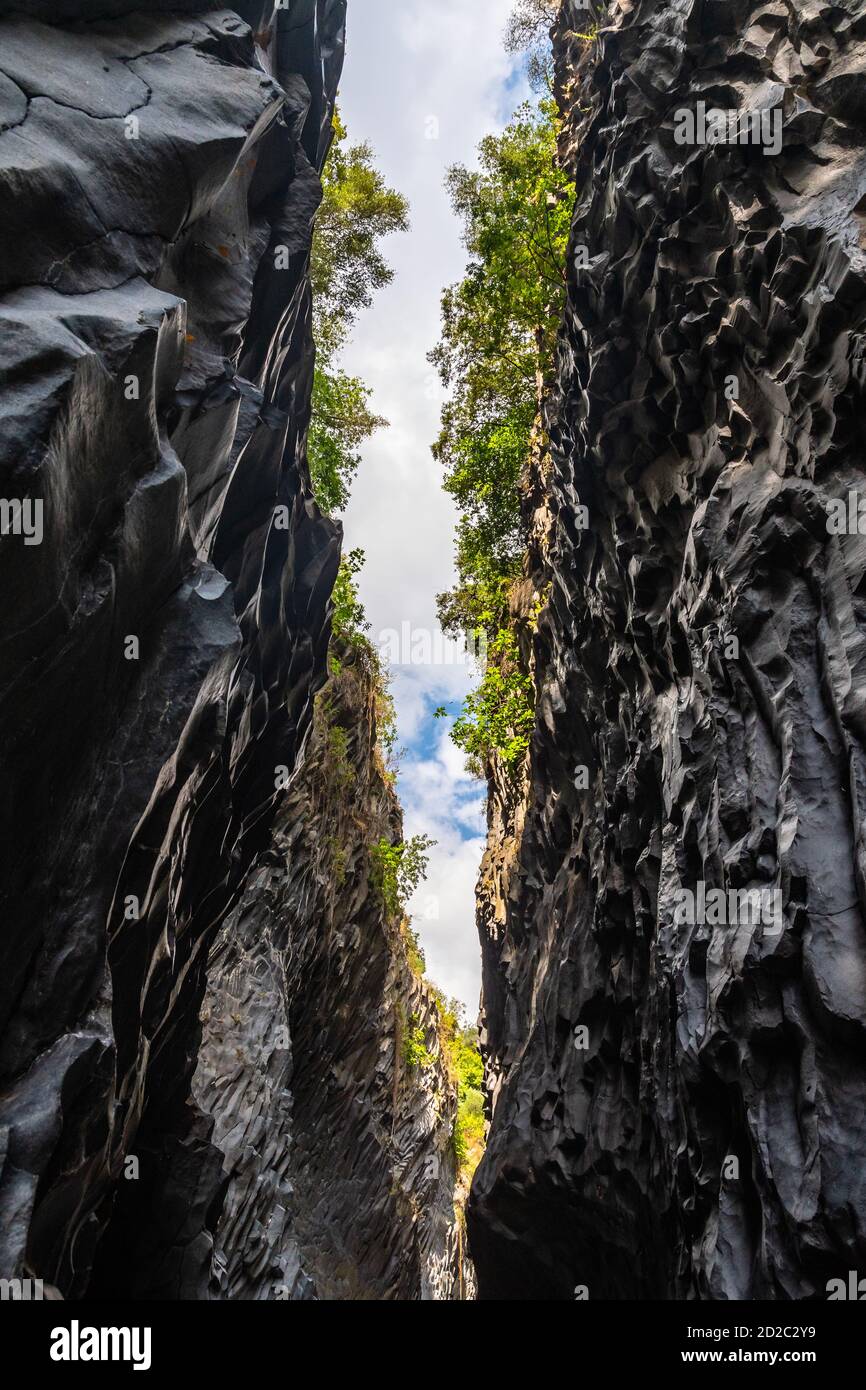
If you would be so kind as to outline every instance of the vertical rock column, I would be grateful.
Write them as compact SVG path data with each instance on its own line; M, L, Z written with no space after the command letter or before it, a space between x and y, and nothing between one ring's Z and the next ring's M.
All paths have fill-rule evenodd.
M0 1051L0 1263L4 1277L34 1273L69 1295L136 1288L154 1296L204 1296L210 1269L211 1228L222 1196L221 1157L189 1096L209 947L239 895L285 796L277 770L294 770L310 726L314 693L324 678L330 593L339 558L340 533L312 503L304 448L313 366L307 260L342 51L345 0L299 0L287 9L259 2L227 7L83 2L0 7L0 350L3 374L0 484L5 519L0 545L0 739L4 746Z
M524 799L493 798L490 873L481 888L488 1074L495 1094L489 1144L474 1184L468 1221L481 1298L826 1298L828 1280L866 1271L866 898L863 849L866 524L862 524L865 294L862 203L866 194L863 101L866 6L698 0L613 2L588 58L586 12L565 3L557 33L557 73L577 191L557 385L548 408L552 453L547 546L526 571L548 599L533 645L538 708ZM745 127L748 138L707 138L706 113L715 108Z
M462 1219L455 1211L455 1152L456 1084L443 1051L437 1005L428 984L414 972L400 915L388 910L376 883L371 846L402 841L402 815L377 745L378 677L362 650L339 647L340 668L317 698L314 732L304 766L279 812L271 845L251 871L241 902L222 927L211 956L194 1093L200 1108L215 1118L213 1140L223 1151L229 1185L216 1237L214 1293L228 1298L405 1300L464 1298L472 1277L463 1264Z

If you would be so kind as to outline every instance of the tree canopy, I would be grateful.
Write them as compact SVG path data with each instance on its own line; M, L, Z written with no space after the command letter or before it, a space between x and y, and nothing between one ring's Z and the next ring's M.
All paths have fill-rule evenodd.
M552 100L523 104L503 132L480 142L478 168L453 167L447 184L453 208L461 220L469 258L463 279L443 292L441 341L430 355L448 392L434 454L444 468L444 485L460 509L457 536L457 587L439 598L439 615L447 632L477 635L480 628L490 640L488 672L455 726L453 737L469 752L476 769L487 748L495 748L510 761L518 758L526 746L527 722L523 715L529 685L514 666L515 644L505 638L507 588L519 572L524 545L518 488L527 461L545 379L551 367L565 293L565 259L574 189L556 163L558 116Z
M367 143L349 144L345 125L337 111L334 117L334 139L322 176L323 196L316 223L311 256L311 276L314 299L314 331L317 353L308 454L314 491L321 508L329 514L344 510L359 462L359 445L386 421L371 409L369 386L340 368L339 357L360 312L371 305L374 293L392 281L393 272L381 252L380 243L388 235L408 228L408 204L402 195L389 187L374 165L372 147Z
M552 59L549 33L559 11L559 0L517 0L507 22L504 40L506 51L525 56L530 83L535 90L549 90L552 82Z
M523 104L501 135L485 137L479 148L479 168L453 167L447 179L452 205L463 224L464 242L470 257L463 280L445 290L442 301L442 339L430 356L449 392L434 453L445 469L445 486L461 509L457 553L460 588L439 606L448 629L474 627L489 606L489 587L517 572L523 544L517 488L538 407L540 384L551 360L564 297L564 263L572 200L569 182L555 165L557 120L552 102L542 101L537 107ZM473 606L472 589L480 603Z
M317 215L311 260L311 277L314 295L316 340L320 350L329 359L343 345L361 310L370 307L375 292L392 282L394 272L382 255L379 244L384 237L409 228L407 200L398 192L388 187L382 174L374 167L372 146L367 142L348 144L348 132L338 110L334 114L334 138L323 173L323 199Z

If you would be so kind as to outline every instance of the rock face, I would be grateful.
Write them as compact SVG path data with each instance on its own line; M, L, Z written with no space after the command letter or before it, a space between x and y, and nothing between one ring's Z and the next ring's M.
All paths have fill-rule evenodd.
M0 3L0 305L2 366L0 728L4 759L0 1045L0 1275L36 1275L68 1297L333 1297L348 1288L373 1297L449 1296L454 1234L446 1150L453 1096L441 1073L409 1086L397 1073L393 1016L404 987L430 1031L435 1022L371 902L327 894L308 804L316 777L298 783L317 690L324 684L340 532L313 503L304 448L314 359L307 261L343 48L345 0L245 0L232 9L175 0ZM265 1034L277 1017L289 1024L292 1050L278 1054ZM242 1017L235 1047L226 1013Z
M481 1298L615 1298L824 1299L828 1280L866 1269L866 889L862 820L866 777L866 541L858 526L834 524L834 500L864 497L861 437L866 269L864 253L866 4L764 0L616 0L589 55L587 12L566 3L557 28L557 73L577 191L558 379L548 407L552 460L531 479L527 504L537 519L525 585L548 600L532 641L538 718L523 789L492 780L490 844L481 889L487 1075L493 1108L490 1140L470 1197L469 1230ZM758 144L678 142L699 105L766 115ZM715 888L726 893L723 910L699 910ZM754 890L751 910L729 892Z
M239 907L217 938L203 1012L206 1022L193 1091L201 1108L216 1118L214 1140L228 1156L232 1180L217 1233L216 1276L224 1296L270 1298L276 1263L282 1284L304 1297L312 1283L321 1299L463 1298L468 1288L461 1232L454 1213L456 1092L442 1057L437 1007L427 984L412 972L400 920L385 912L371 872L370 843L402 840L402 816L376 746L376 685L363 657L346 650L340 668L317 699L314 738L301 775L279 812L272 849L251 876ZM428 1056L414 1064L407 1049L409 1029ZM249 1239L251 1219L262 1240Z

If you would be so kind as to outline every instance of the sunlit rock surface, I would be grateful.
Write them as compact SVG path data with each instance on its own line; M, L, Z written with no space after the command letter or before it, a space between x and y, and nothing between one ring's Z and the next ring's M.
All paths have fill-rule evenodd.
M469 1230L482 1298L825 1299L827 1280L866 1268L866 945L863 814L866 785L866 535L828 531L831 501L863 495L863 397L866 3L638 0L613 4L599 40L587 54L588 14L567 3L557 30L557 81L568 119L564 145L578 185L558 379L548 407L553 460L528 481L527 507L536 520L521 611L529 615L533 590L547 600L535 634L523 624L537 679L537 720L524 796L493 786L490 841L480 895L491 1137L470 1199ZM698 105L778 114L783 146L677 144L676 113ZM679 893L711 888L780 891L780 923L676 921Z
M68 1298L333 1297L347 1289L375 1297L454 1296L446 1150L453 1097L441 1077L439 1112L430 1093L397 1084L392 1009L405 983L371 906L347 923L333 910L330 931L353 935L340 956L307 883L316 859L295 842L313 823L302 791L281 786L299 772L326 661L340 533L312 501L304 447L314 360L307 261L343 48L345 0L296 0L288 10L257 0L230 9L175 0L0 3L0 497L41 507L40 529L0 537L0 732L3 760L0 968L0 1275L40 1277ZM254 1072L273 1044L262 1033L285 1011L292 1050L247 1084L235 1074L247 1061ZM229 1006L242 1018L235 1059L219 1023ZM378 1095L364 1111L355 1091L393 1084L393 1114ZM276 895L270 869L298 885L299 900ZM316 1218L323 1174L332 1179L327 1223ZM376 1190L380 1202L360 1217L354 1202ZM349 1153L365 1171L360 1196L353 1187ZM316 1013L302 1012L317 971ZM380 972L365 997L361 972Z

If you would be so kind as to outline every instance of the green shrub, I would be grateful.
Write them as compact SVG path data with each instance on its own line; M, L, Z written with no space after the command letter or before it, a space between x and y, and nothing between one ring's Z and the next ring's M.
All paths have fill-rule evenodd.
M330 861L330 876L336 888L342 888L346 881L348 857L346 849L333 836L328 839L327 844Z
M418 1015L412 1014L404 1031L403 1040L403 1062L409 1068L420 1068L424 1070L432 1068L435 1063L435 1058L425 1047L425 1032L419 1025Z
M478 688L470 695L451 735L467 753L471 771L480 774L492 753L515 775L527 750L532 723L533 694L528 673L522 670L508 606L508 591L521 572L525 541L520 502L520 481L531 454L545 384L550 375L565 296L565 260L575 188L557 164L557 143L561 125L554 103L548 99L521 106L503 132L480 142L478 169L455 166L447 179L453 207L462 221L469 259L463 279L445 291L442 302L442 337L431 357L448 392L434 454L444 468L444 485L460 510L456 541L457 586L439 599L439 617L446 632L476 642L480 632L488 638L488 661ZM542 42L548 0L527 0L512 22L514 43Z
M499 631L490 644L486 668L479 685L466 699L463 711L451 730L454 742L466 752L470 769L479 776L483 775L485 763L494 753L511 772L516 771L526 753L534 723L533 689L531 679L522 671L516 637L513 632L506 628Z
M388 917L394 917L404 913L406 903L426 876L428 858L427 851L437 843L425 835L417 835L405 842L392 845L384 835L370 850L371 864L371 882Z
M412 928L411 923L407 920L404 925L404 938L406 942L407 958L411 971L419 978L423 978L426 967L426 960L418 933Z
M484 1150L485 1124L483 1090L483 1066L476 1029L466 1023L463 1007L458 1000L448 1001L440 991L434 988L440 1019L440 1033L446 1065L451 1077L457 1084L458 1104L452 1140L459 1173L468 1182L479 1162Z
M357 577L365 562L365 552L357 547L342 557L332 595L334 609L332 625L334 635L352 647L371 646L365 634L371 628L358 594Z

